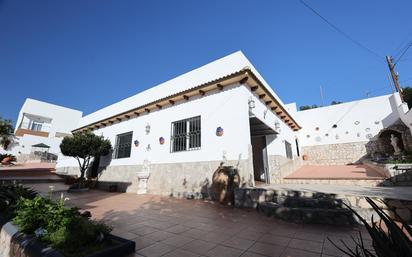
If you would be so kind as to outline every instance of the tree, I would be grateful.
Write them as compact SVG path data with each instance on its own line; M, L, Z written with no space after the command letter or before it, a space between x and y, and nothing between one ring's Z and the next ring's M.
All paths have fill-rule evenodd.
M317 108L319 107L315 104L311 105L313 106L307 105L301 106L299 107L300 111L302 111L312 109Z
M343 103L341 101L337 101L333 100L331 103L331 105L335 105Z
M11 120L3 119L0 116L0 144L4 150L8 150L7 149L11 142L11 138L13 135L14 129Z
M408 108L411 109L412 107L412 88L410 87L404 87L402 90L402 95L404 99L404 101L408 104Z
M89 167L93 158L97 158L109 154L112 149L111 143L108 139L104 139L103 136L98 136L90 132L84 133L76 133L72 136L68 136L63 139L61 145L60 143L60 148L63 155L68 156L74 157L78 162L81 175L80 178L80 182L84 181L84 177L85 173Z

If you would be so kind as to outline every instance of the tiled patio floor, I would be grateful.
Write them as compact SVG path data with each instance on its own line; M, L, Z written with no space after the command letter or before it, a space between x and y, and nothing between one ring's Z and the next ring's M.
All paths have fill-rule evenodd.
M301 225L288 223L263 216L252 210L237 209L221 206L217 203L194 200L185 200L149 195L141 196L130 194L109 193L98 191L91 191L86 193L68 195L70 198L69 203L90 211L95 219L103 219L114 227L113 234L136 241L136 252L134 256L173 256L177 257L206 256L228 257L235 256L251 257L266 256L300 257L337 256L342 256L327 239L328 236L335 241L342 239L351 244L350 236L357 234L360 228L313 225ZM363 232L366 238L370 237Z

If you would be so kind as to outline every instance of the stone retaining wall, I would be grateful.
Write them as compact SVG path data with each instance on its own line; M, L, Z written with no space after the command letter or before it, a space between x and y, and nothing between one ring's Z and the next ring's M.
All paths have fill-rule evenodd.
M358 162L361 158L367 155L367 146L368 141L363 142L358 142L338 144L317 145L313 146L306 146L302 147L303 155L306 155L308 159L304 161L304 164L309 165L342 165L354 163Z
M290 174L295 171L301 166L302 166L303 162L300 157L295 156L294 159L290 159L283 156L277 155L269 155L268 158L269 167L270 175L270 183L273 184L280 184L284 182L283 179L284 178Z
M268 202L279 203L280 199L291 198L316 198L320 193L314 192L298 191L278 189L252 188L240 188L235 191L235 207L242 208L257 208L260 204ZM332 198L337 199L348 205L358 212L362 217L369 221L373 215L375 218L379 216L376 213L367 202L363 196L348 195L342 194L327 194ZM390 210L381 202L378 200L384 200L389 204L390 208L394 208L399 216L401 216L405 221L410 222L412 221L412 215L410 210L412 210L412 201L388 199L381 199L374 197L373 199L377 205L384 209L392 218L396 218L392 210Z
M222 162L216 161L208 161L206 162L168 163L166 164L150 164L150 176L148 180L148 193L164 195L180 195L189 193L194 194L207 193L212 184L212 175L219 167ZM103 187L108 187L110 184L117 185L119 191L137 193L137 172L144 170L142 165L122 165L120 166L108 166L100 173L98 181L100 181ZM240 186L245 185L250 186L254 185L253 175L251 171L249 159L237 161L228 161L223 165L231 165L238 168L241 181ZM78 167L66 167L64 168L57 168L56 173L64 175L79 175Z

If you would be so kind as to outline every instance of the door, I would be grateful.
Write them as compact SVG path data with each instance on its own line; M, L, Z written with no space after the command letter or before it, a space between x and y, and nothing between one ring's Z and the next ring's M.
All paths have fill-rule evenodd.
M268 183L267 166L266 140L266 136L252 136L251 139L252 147L253 161L254 177L255 181L259 181L263 182Z

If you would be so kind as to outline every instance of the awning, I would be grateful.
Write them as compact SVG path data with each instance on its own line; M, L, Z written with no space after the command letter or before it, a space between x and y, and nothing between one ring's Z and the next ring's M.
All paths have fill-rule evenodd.
M43 148L49 148L51 147L43 143L39 143L39 144L32 145L32 147Z

